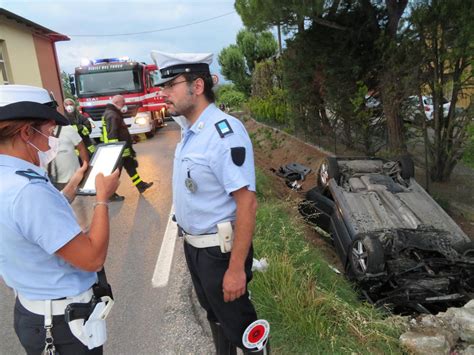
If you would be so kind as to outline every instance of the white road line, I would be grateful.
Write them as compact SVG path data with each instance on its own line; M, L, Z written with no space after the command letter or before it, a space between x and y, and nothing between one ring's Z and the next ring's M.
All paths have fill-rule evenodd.
M166 286L168 282L174 251L178 231L176 223L172 221L172 217L174 213L174 206L172 205L168 222L158 257L155 267L152 279L152 285L154 288Z

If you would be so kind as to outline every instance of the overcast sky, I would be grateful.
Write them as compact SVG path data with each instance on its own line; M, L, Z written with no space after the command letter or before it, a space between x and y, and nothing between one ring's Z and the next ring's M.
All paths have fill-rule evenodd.
M81 58L101 58L127 56L135 60L151 63L150 51L154 49L169 52L214 52L214 62L211 68L214 72L218 72L217 55L223 48L235 42L236 35L243 26L239 15L234 11L234 0L142 0L125 1L107 0L95 0L69 1L65 0L47 1L0 0L0 7L57 32L69 36L72 40L65 42L57 42L56 46L61 68L71 74L75 67L80 65ZM78 35L105 35L129 33L166 29L190 24L216 17L226 15L212 20L179 28L143 34L102 37L82 37Z

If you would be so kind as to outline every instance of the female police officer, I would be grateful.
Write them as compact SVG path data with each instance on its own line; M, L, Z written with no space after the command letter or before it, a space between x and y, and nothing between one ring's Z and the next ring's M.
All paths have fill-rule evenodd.
M108 199L118 186L118 170L106 178L101 174L97 176L96 183L97 194L94 213L89 233L83 233L75 218L69 203L75 196L75 190L84 173L85 165L80 169L61 193L52 186L42 168L55 156L56 143L51 134L56 124L63 125L68 124L67 120L48 104L51 100L46 90L28 86L10 85L0 87L0 174L2 178L0 186L0 276L8 286L15 290L17 297L14 312L14 326L19 339L28 354L40 354L45 348L46 335L52 335L48 340L60 354L80 354L89 352L88 348L74 336L64 318L65 307L70 303L88 303L92 297L91 287L96 281L96 272L102 268L106 256L109 238ZM90 351L94 353L102 353L102 345Z

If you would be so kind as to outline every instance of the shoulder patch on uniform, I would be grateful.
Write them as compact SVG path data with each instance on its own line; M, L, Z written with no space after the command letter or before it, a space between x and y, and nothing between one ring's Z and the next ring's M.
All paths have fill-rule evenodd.
M227 119L225 119L216 123L215 126L221 138L223 138L227 136L228 135L233 133L233 131L228 122Z
M36 179L43 180L47 182L48 182L48 179L44 176L41 175L35 171L31 169L26 169L28 170L21 170L14 172L17 174L21 176L23 176L29 179L30 181Z
M242 166L245 161L246 155L246 151L245 147L232 147L231 150L231 154L232 160L236 166Z

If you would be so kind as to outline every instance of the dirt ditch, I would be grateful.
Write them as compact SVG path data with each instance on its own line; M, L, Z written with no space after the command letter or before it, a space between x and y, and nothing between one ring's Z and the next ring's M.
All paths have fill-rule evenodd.
M343 266L328 238L321 236L311 227L305 223L298 212L297 205L305 197L305 193L316 185L316 175L322 158L332 153L308 144L286 133L261 124L249 118L245 124L254 144L254 148L256 165L267 173L272 181L273 189L280 198L288 203L295 218L299 219L306 230L305 235L311 243L325 254L328 262L343 273ZM409 353L418 354L458 354L463 355L474 354L474 299L461 308L448 308L447 312L436 315L418 315L414 314L410 317L400 317L406 326L406 332L401 335L400 340L402 345ZM456 184L431 184L431 193L454 202L464 203L462 191L472 192L469 183L463 175L454 177ZM286 185L285 180L272 172L290 163L298 163L313 169L301 184L301 189L297 191L291 189ZM474 221L468 219L452 210L448 212L466 234L474 241ZM417 181L423 180L423 172L417 171Z

